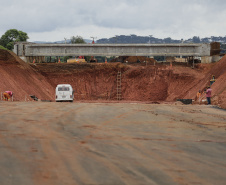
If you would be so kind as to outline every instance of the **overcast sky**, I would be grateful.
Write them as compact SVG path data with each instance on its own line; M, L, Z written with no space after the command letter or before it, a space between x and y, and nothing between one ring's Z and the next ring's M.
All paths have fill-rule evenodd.
M15 29L23 31L27 33L29 37L29 41L59 41L65 38L69 39L73 36L81 36L85 39L90 39L90 37L97 37L97 39L108 38L118 35L126 35L135 34L139 36L145 36L152 35L159 38L171 37L173 39L187 39L196 36L202 37L217 36L226 36L226 0L0 0L0 37L9 29Z

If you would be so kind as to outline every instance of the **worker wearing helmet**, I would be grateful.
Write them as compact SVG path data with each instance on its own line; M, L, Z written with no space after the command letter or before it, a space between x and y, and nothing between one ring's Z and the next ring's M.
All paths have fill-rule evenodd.
M215 81L216 80L214 75L212 75L212 77L210 81L210 87Z
M3 96L5 101L9 101L10 99L13 95L12 91L5 91L3 94Z

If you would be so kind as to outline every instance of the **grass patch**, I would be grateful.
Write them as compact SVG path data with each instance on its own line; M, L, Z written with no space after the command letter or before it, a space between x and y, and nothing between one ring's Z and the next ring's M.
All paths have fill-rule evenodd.
M0 45L0 49L7 50L6 48Z

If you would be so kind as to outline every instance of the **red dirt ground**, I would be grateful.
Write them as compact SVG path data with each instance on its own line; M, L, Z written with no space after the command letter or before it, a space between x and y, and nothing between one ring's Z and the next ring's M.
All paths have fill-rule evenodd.
M26 64L13 53L4 50L0 50L0 75L1 79L0 86L0 91L12 90L14 93L14 100L25 101L25 96L34 95L43 100L49 100L54 101L55 91L56 85L62 83L68 83L72 85L75 90L75 100L90 100L101 101L116 100L116 80L118 71L121 70L122 74L122 99L125 101L140 101L157 102L174 101L179 98L191 99L195 99L198 90L204 90L208 85L212 75L215 75L217 81L212 85L213 93L213 103L217 104L223 108L226 108L226 55L218 62L214 64L197 64L194 70L188 66L174 65L171 69L169 65L161 64L154 65L153 62L147 64L133 65L125 65L120 63L96 64L72 64L60 63L49 64L45 63L41 64ZM205 98L203 93L203 100Z
M41 99L46 100L52 99L52 95L51 95L54 91L54 89L52 85L47 82L46 78L42 76L42 75L31 68L29 64L26 63L18 57L12 52L9 52L4 50L0 50L0 80L1 78L0 87L0 92L3 92L7 90L13 91L14 95L14 100L19 101L25 101L25 96L28 100L29 96L30 95L34 95Z

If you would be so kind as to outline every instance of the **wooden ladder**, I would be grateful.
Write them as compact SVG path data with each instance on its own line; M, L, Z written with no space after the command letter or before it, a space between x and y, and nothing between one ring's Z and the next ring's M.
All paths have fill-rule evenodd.
M121 88L121 71L122 70L118 71L117 78L117 100L121 100L121 93L122 95Z

